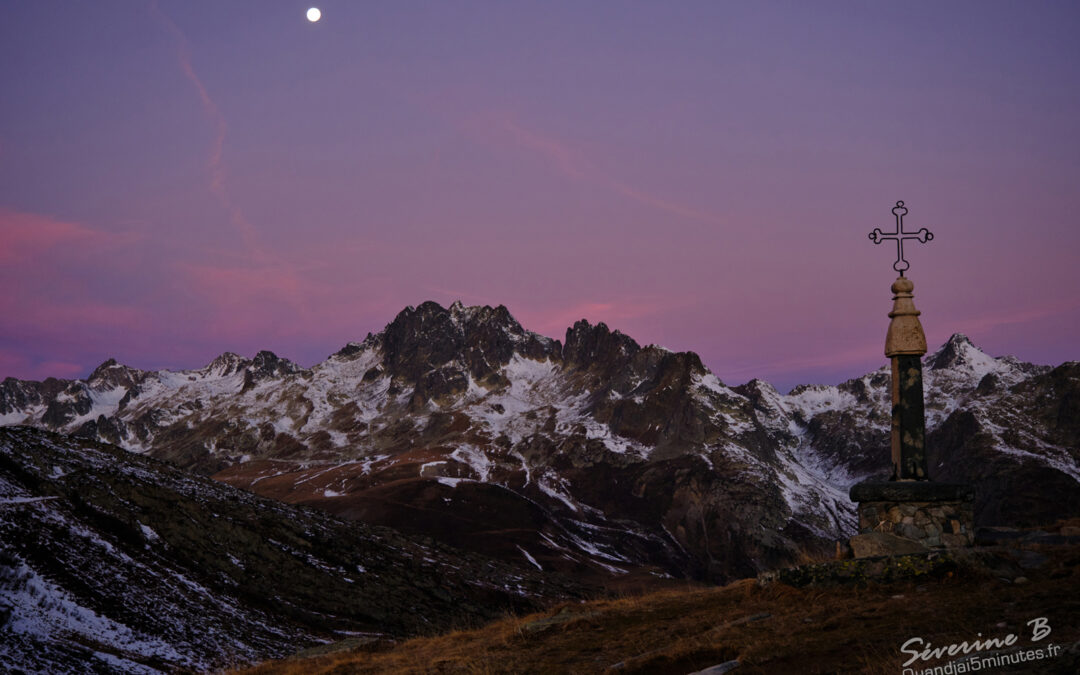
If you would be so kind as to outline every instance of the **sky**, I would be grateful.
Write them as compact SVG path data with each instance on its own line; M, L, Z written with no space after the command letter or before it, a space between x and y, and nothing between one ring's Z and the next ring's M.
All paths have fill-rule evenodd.
M632 0L445 2L326 0L317 24L304 18L310 4L280 0L0 0L0 378L84 377L108 357L142 369L200 368L225 350L251 356L264 348L307 366L383 327L403 308L425 302L505 305L525 328L559 339L577 319L606 323L644 343L695 352L728 385L761 377L784 391L799 383L836 383L882 366L896 245L871 243L869 231L894 227L893 204L906 201L905 228L932 230L933 242L904 246L931 351L960 331L984 351L1049 365L1080 358L1080 5L1075 2L636 2Z

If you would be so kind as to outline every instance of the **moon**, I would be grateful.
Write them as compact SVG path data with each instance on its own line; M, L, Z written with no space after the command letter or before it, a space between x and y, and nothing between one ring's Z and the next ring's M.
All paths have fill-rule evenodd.
M319 21L321 17L321 11L316 7L312 7L307 10L306 15L308 21L313 23Z

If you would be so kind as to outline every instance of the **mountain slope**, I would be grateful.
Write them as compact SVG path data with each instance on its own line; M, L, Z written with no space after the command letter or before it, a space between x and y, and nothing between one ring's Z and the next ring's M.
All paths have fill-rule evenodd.
M111 441L283 501L310 504L343 516L426 534L527 567L562 571L597 580L625 573L727 579L796 560L807 548L823 550L855 528L847 487L863 478L888 473L888 374L885 368L836 386L802 386L783 396L761 380L730 388L705 369L696 354L640 345L620 332L581 321L568 329L563 343L524 330L503 307L443 307L431 302L402 311L382 332L350 345L308 370L262 351L252 361L227 353L198 371L142 372L107 361L85 381L21 382L9 379L0 384L0 421L26 423ZM1074 363L1054 369L986 356L959 334L926 360L926 393L933 476L944 479L972 478L979 492L979 522L1004 524L1080 513L1075 406L1080 398L1080 366ZM1047 480L1057 489L1054 501L1032 496Z
M320 511L287 506L107 445L23 427L0 428L0 670L19 668L45 672L149 672L180 667L203 670L288 654L306 645L358 634L404 636L497 618L507 610L536 607L543 598L569 597L581 591L553 575L540 576L382 529L336 519Z

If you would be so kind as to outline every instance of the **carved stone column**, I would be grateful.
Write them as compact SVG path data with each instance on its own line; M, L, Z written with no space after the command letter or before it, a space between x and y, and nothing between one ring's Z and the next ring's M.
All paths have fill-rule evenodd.
M925 420L921 357L927 352L926 339L913 300L911 279L901 276L892 284L893 304L885 345L885 355L891 359L892 387L892 419L891 440L893 473L891 480L929 480L925 444Z

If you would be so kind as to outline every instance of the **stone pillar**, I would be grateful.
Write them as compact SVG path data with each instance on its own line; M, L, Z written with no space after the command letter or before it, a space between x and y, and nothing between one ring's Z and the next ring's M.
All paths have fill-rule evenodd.
M925 447L925 422L921 358L927 351L925 336L918 317L920 313L913 304L913 283L902 275L891 286L894 302L885 344L885 355L891 359L892 387L892 419L891 440L893 473L892 480L929 480Z
M925 336L912 297L913 283L902 275L892 283L893 303L884 354L890 359L892 373L891 478L889 482L864 482L852 486L848 495L858 504L859 534L848 541L856 557L896 554L972 546L974 538L973 490L967 485L930 482L925 449L925 419L921 359L927 350Z

